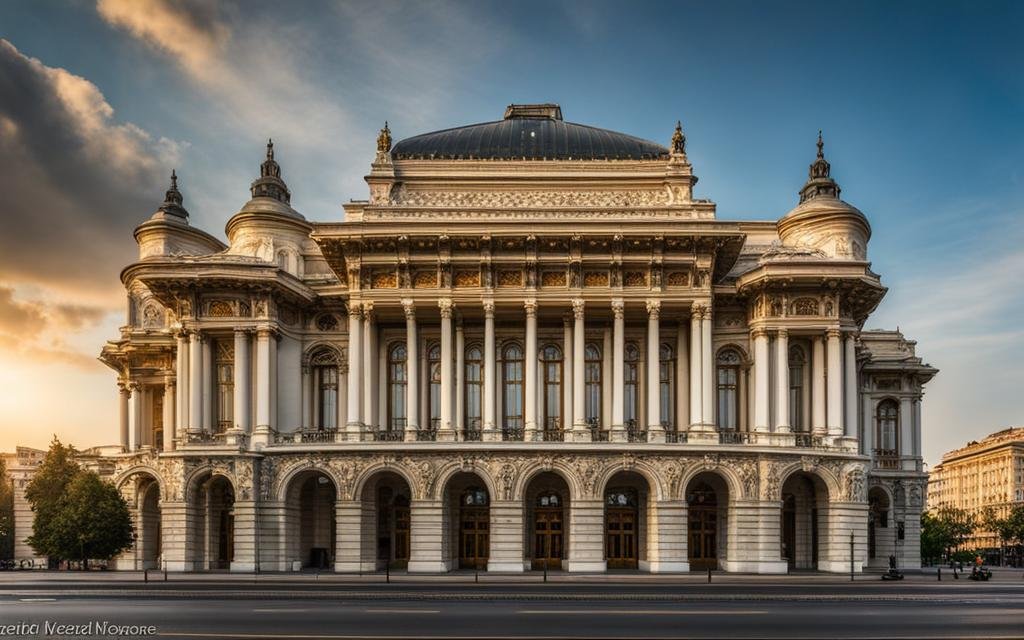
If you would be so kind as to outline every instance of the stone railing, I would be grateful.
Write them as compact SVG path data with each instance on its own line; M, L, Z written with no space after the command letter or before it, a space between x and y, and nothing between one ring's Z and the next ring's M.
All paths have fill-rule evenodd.
M275 432L273 436L273 444L297 444L320 443L332 443L337 441L338 434L338 430L334 428L328 429L302 429L287 433Z
M875 448L873 452L875 466L880 469L889 469L894 470L900 468L900 461L898 451L894 449L879 449Z

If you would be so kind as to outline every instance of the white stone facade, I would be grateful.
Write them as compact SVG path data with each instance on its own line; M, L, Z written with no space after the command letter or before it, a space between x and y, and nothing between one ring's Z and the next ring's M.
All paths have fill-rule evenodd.
M797 209L775 222L718 221L713 202L693 199L694 178L679 128L667 149L648 142L639 156L592 157L571 146L553 157L489 157L484 147L462 155L404 153L384 129L369 176L370 200L346 204L344 223L310 223L294 210L270 146L250 201L227 223L227 245L191 227L175 185L160 210L136 232L141 257L121 274L130 296L128 322L101 356L118 374L122 453L113 456L114 477L135 509L140 541L119 565L189 570L292 570L313 565L349 572L401 567L415 573L472 567L509 573L546 568L585 572L627 567L659 573L701 569L780 574L789 567L844 572L860 570L899 551L904 567L919 564L916 537L925 479L920 455L922 385L935 374L898 333L861 331L864 322L886 291L866 260L870 227L862 213L842 201L820 149ZM509 118L546 118L560 128L561 111L542 106L509 109ZM908 533L898 550L894 530L898 520ZM897 403L896 425L878 415Z

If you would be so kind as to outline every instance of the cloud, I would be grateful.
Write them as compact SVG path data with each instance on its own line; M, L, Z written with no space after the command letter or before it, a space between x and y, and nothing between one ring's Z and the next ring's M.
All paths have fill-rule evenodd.
M102 297L110 304L118 287L116 273L134 257L130 230L150 215L160 198L168 170L179 161L183 144L152 134L131 123L116 121L115 111L95 84L66 70L47 66L37 59L24 55L8 41L0 39L0 157L4 157L4 171L0 172L0 191L6 195L0 209L5 231L0 236L0 276L9 283L37 285L73 294L69 309L86 298Z
M107 316L110 311L99 307L61 303L51 303L41 300L20 300L14 288L0 283L0 351L5 351L35 363L57 363L89 368L95 368L97 364L95 357L77 350L67 342L68 335L94 326Z

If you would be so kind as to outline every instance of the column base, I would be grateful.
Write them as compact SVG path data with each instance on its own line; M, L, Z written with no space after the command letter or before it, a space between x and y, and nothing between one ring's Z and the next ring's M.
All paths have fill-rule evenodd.
M592 433L586 425L574 425L571 435L572 442L592 442Z
M437 433L437 441L442 442L452 442L456 441L456 431L449 429L440 429Z
M232 573L251 573L255 572L255 568L256 566L254 561L232 561L229 570Z
M732 573L750 573L775 575L788 573L788 564L786 560L772 561L750 561L730 560L726 559L720 561L720 565L723 570Z
M407 442L416 442L418 438L418 427L410 425L405 428L403 441Z
M255 450L259 450L270 444L271 435L269 426L257 426L252 435L251 442L252 448Z
M648 442L655 443L664 443L666 438L664 428L660 425L655 426L649 426L647 435L648 439Z
M612 427L609 433L609 442L626 442L628 438L624 426L619 425Z
M232 446L238 446L240 443L240 437L244 435L244 433L241 429L233 428L225 431L225 443Z
M184 561L177 560L175 561L165 561L164 566L168 572L184 572L193 570L193 563Z
M689 430L690 434L697 432L697 433L710 432L715 432L716 430L715 425L707 423L699 422L701 423L691 423Z
M607 571L607 563L603 560L599 561L595 560L569 560L566 564L566 571L573 573L602 573Z
M486 570L489 573L523 573L525 569L523 562L501 562L489 561Z
M691 431L687 434L687 442L691 444L717 444L719 441L719 433L712 431Z
M689 562L683 561L678 561L674 562L668 561L664 562L658 561L650 561L648 564L647 570L653 573L685 573L690 571L690 567Z
M498 442L502 440L502 435L500 430L491 427L485 429L482 433L482 440L485 442Z
M408 573L448 573L451 569L448 562L442 561L414 561L410 560L407 567Z

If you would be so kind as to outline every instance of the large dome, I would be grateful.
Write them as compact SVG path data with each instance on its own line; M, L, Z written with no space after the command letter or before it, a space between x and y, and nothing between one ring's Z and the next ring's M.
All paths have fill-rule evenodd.
M423 134L400 141L391 150L392 158L399 159L568 160L634 160L669 159L669 150L659 144L617 132L563 121L559 105L511 105L507 109L503 120L470 125Z

